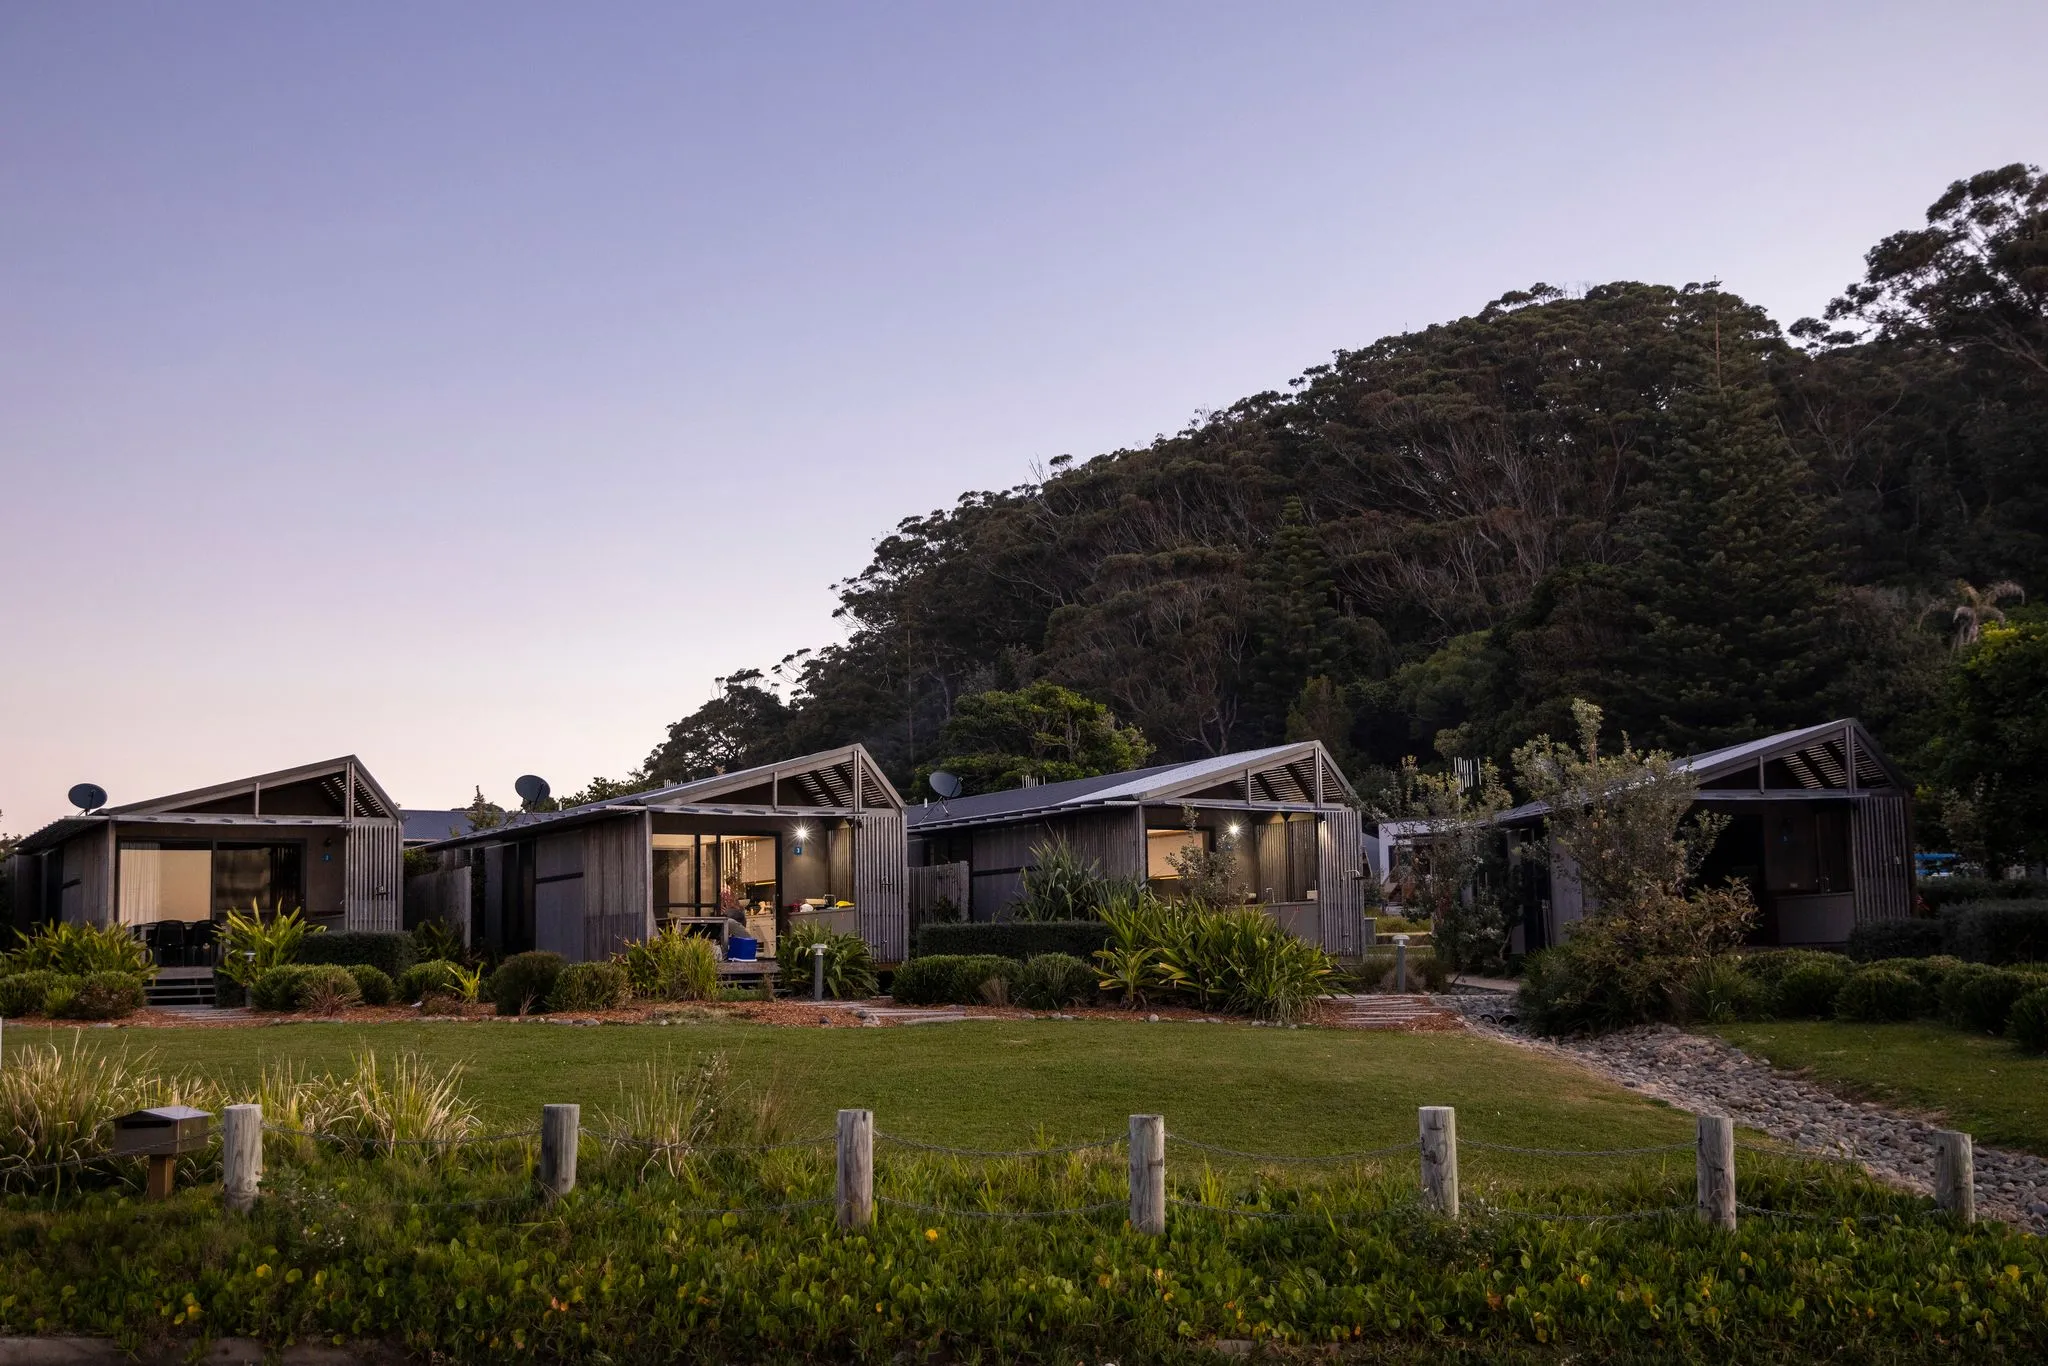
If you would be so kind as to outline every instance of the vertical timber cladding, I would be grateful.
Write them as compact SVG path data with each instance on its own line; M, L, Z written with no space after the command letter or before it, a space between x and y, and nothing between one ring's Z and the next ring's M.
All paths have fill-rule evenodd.
M573 830L542 836L533 841L535 864L535 898L534 950L558 953L570 961L580 961L583 955L585 907L584 831Z
M908 955L907 839L903 814L893 810L867 810L853 818L853 897L861 936L879 962L902 962Z
M402 929L402 860L399 822L387 819L364 818L348 821L344 844L344 930L393 933Z
M1363 880L1359 874L1364 865L1363 840L1359 813L1350 807L1325 809L1321 817L1317 883L1322 931L1322 946L1328 953L1351 956L1363 953Z
M572 960L601 961L622 950L627 941L647 938L652 929L650 894L651 850L646 816L630 815L586 825L582 830L582 938Z
M1906 917L1911 913L1912 891L1911 846L1904 795L1882 790L1866 794L1852 809L1851 832L1855 918L1858 922Z

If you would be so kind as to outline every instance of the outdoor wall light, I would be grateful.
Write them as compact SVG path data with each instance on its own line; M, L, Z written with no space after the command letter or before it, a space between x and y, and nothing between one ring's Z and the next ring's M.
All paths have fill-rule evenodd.
M1228 834L1234 838L1241 834L1242 827L1240 823L1233 822L1228 827Z

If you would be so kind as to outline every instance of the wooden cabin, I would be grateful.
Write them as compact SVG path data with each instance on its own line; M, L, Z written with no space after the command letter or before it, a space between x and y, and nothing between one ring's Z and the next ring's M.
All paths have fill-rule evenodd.
M399 820L395 803L355 757L345 757L59 819L23 839L13 860L16 921L24 927L49 922L129 925L173 966L208 957L212 927L230 911L301 908L310 920L333 930L398 930L402 924Z
M1696 808L1725 815L1730 821L1698 875L1704 886L1739 880L1751 888L1761 912L1751 938L1762 946L1837 947L1858 923L1912 915L1914 871L1911 786L1864 727L1854 719L1841 719L1687 757L1673 765L1699 780ZM1516 951L1532 951L1561 942L1571 924L1598 909L1583 893L1571 859L1547 840L1548 805L1533 802L1504 813L1497 821L1508 839L1513 890L1523 913L1512 944ZM1404 843L1427 841L1427 826L1411 822L1386 822L1380 828L1382 867L1400 862ZM1547 844L1547 857L1530 857L1530 845Z
M515 815L504 824L427 844L445 868L482 867L481 896L469 905L468 937L504 954L539 948L575 961L601 960L662 926L676 925L724 935L728 926L743 926L770 957L780 936L798 925L815 924L861 935L879 962L898 962L907 955L904 814L902 800L863 746L852 746L555 812Z
M1138 878L1169 892L1177 876L1171 857L1189 847L1236 850L1236 891L1246 902L1260 904L1294 932L1342 955L1362 952L1365 867L1356 794L1321 744L1311 741L1095 777L929 802L907 812L913 871L953 869L953 882L967 889L961 912L976 921L1003 919L1022 895L1023 878L1045 846L1058 839L1106 876Z

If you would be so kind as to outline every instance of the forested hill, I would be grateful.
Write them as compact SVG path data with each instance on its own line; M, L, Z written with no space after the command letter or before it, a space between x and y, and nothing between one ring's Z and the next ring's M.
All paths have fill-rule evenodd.
M647 776L668 778L861 740L903 781L940 750L942 726L962 695L1049 679L1109 705L1169 759L1317 735L1356 769L1441 753L1500 755L1537 729L1561 731L1571 696L1595 699L1639 741L1684 751L1855 712L1904 754L1913 749L1942 666L1955 581L2048 586L2048 176L2018 165L1956 184L1931 209L1927 226L1886 239L1827 317L1782 330L1758 307L1719 285L1606 284L1575 295L1542 286L1502 297L1470 316L1344 352L1278 390L1249 396L1148 447L1055 462L1043 483L964 495L955 507L903 521L862 574L840 586L848 642L784 661L799 679L788 706L744 670L650 755Z

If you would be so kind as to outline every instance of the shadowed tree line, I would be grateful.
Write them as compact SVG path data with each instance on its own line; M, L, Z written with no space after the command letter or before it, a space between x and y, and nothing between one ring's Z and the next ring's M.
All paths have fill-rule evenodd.
M2019 164L1957 182L1930 209L1925 226L1888 236L1825 316L1784 328L1721 284L1609 283L1574 294L1543 285L1505 295L1470 316L1370 343L1138 448L1051 461L1042 479L904 520L839 592L845 641L783 660L778 681L752 669L722 679L718 696L673 726L632 782L669 781L859 740L913 791L942 762L984 785L1070 772L1084 746L1044 719L1066 707L1104 764L1151 752L1154 763L1312 736L1366 781L1413 753L1507 759L1534 734L1570 732L1574 697L1593 702L1639 746L1683 753L1853 712L1927 776L1966 791L1973 775L1939 768L1966 746L1935 744L1957 695L1949 634L2048 586L2048 176Z

